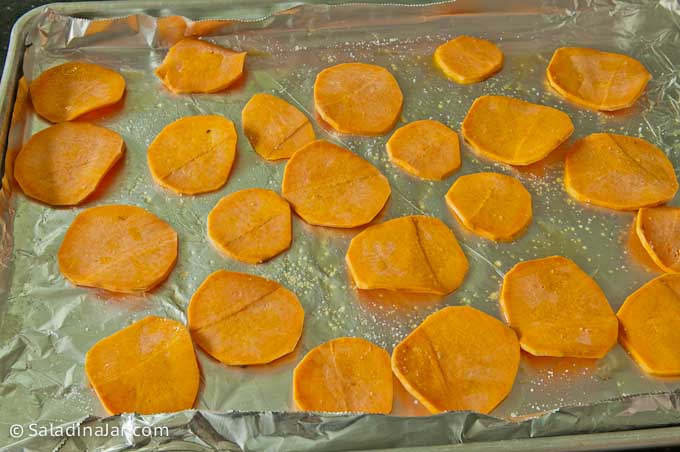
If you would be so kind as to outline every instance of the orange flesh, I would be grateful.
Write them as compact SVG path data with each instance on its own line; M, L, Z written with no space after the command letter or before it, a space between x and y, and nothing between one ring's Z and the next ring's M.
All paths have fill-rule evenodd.
M641 208L638 212L635 223L635 231L642 245L656 265L667 273L680 273L680 208L670 207L656 207L654 208Z
M435 63L444 73L447 77L461 84L468 84L483 81L501 69L503 64L503 54L495 44L487 40L466 36L459 36L436 48L434 55Z

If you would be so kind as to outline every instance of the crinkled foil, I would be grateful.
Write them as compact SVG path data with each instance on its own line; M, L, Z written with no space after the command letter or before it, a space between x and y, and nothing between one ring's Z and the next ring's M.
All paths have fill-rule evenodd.
M337 336L361 336L390 350L427 315L444 306L468 304L500 318L498 296L503 274L519 261L557 254L571 257L601 285L615 311L632 291L655 276L629 244L633 215L585 206L567 197L562 186L564 146L543 161L521 170L480 160L462 144L462 169L441 183L413 179L387 161L384 137L368 138L337 135L314 123L318 136L343 145L369 160L389 178L393 195L377 221L415 213L438 216L453 228L469 259L471 269L462 287L444 299L380 292L357 291L348 277L343 256L354 231L312 227L295 217L292 249L267 263L255 266L241 264L217 253L206 237L206 215L223 195L255 186L279 191L284 165L259 159L240 130L240 110L253 94L264 91L284 98L314 118L312 94L315 76L321 69L341 62L360 61L383 65L395 75L406 97L401 122L434 118L457 130L472 101L482 94L503 94L558 108L568 113L576 126L572 140L600 130L643 137L661 148L680 168L680 6L674 1L557 1L461 2L425 6L277 4L236 10L217 2L181 8L143 11L128 17L104 21L66 17L46 9L31 25L22 70L29 81L45 69L65 61L86 60L120 70L128 83L124 103L87 118L122 134L128 147L124 158L91 201L79 208L52 208L30 200L11 187L11 158L30 135L48 126L29 109L17 108L6 161L6 175L0 200L3 249L0 258L0 446L19 441L8 436L9 424L65 424L76 421L89 426L120 426L125 436L27 438L11 447L26 450L176 450L259 450L280 451L378 449L609 431L680 424L680 380L646 377L619 345L601 360L538 358L524 354L512 393L490 416L461 412L430 416L397 384L394 415L322 415L294 412L290 391L293 367L310 348ZM305 331L295 352L269 366L225 367L197 350L203 377L195 411L153 416L124 415L107 418L83 372L84 355L95 342L152 313L186 322L186 303L202 280L217 268L249 272L279 281L298 295L306 311ZM73 286L59 274L55 254L71 221L83 208L110 203L134 204L149 210L174 225L180 236L179 262L167 281L145 296L122 296ZM153 137L172 120L195 114L222 114L236 123L239 134L237 161L227 185L216 193L197 196L177 196L153 184L146 163L146 149ZM640 60L654 76L640 102L626 111L606 114L578 108L556 95L545 82L545 68L554 50L561 46L584 46L628 54ZM446 209L444 195L457 176L488 170L516 175L533 194L534 220L529 232L513 243L495 244L465 232ZM245 81L222 93L206 95L172 95L153 74L171 44L183 35L202 35L218 44L248 52ZM462 33L496 41L506 56L504 69L486 82L460 86L447 80L432 64L432 52L441 43ZM169 437L133 436L134 426L169 426ZM196 19L258 19L189 21L181 17L153 18L182 13Z

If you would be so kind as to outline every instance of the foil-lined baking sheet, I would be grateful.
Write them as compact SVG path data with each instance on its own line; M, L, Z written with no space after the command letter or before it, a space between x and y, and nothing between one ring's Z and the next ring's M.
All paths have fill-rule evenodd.
M619 345L601 360L538 358L524 353L512 394L489 416L461 412L430 416L397 384L393 415L322 415L294 412L290 391L293 367L309 349L337 336L360 336L390 350L431 312L447 305L470 305L500 318L498 296L503 275L518 261L559 254L572 258L601 285L615 311L632 291L657 275L629 243L633 215L585 206L568 197L562 187L564 145L542 162L520 169L480 160L462 143L462 168L443 182L420 181L390 164L384 148L388 136L371 138L337 135L313 121L318 136L347 147L376 165L389 179L393 195L376 222L409 214L437 215L454 230L470 262L470 271L462 287L445 298L356 290L343 263L345 251L355 231L310 226L295 216L292 249L261 266L244 265L219 254L206 238L206 215L223 195L255 186L279 191L285 162L265 162L252 149L239 126L242 107L253 94L264 91L281 97L315 118L312 97L314 78L321 69L342 62L359 61L383 65L395 75L405 95L401 124L430 117L457 129L475 97L500 93L567 111L575 125L573 140L599 130L639 136L662 148L680 168L680 5L670 0L523 1L517 2L457 2L417 6L381 5L255 4L236 7L207 3L174 11L171 7L104 21L64 16L47 8L30 23L22 71L28 82L45 69L67 61L84 60L117 69L128 82L123 103L86 118L121 134L127 145L125 157L90 202L78 208L53 208L34 202L13 188L10 162L24 141L48 124L18 102L6 157L0 221L3 249L0 258L0 444L32 450L157 450L337 450L394 448L609 431L680 424L680 380L646 377ZM304 334L295 352L268 366L226 367L196 349L203 375L195 411L153 416L126 415L107 418L82 371L85 353L95 342L152 313L185 322L187 301L203 279L217 268L249 272L279 281L298 295L306 311ZM59 273L55 255L70 221L84 208L113 202L142 206L170 223L180 234L179 260L168 280L144 296L117 295L71 285ZM153 183L146 164L146 146L164 126L182 116L220 113L235 122L239 131L237 159L228 184L216 193L197 196L176 196ZM654 76L640 102L625 111L608 114L578 108L559 97L546 84L544 72L553 51L560 46L582 46L628 54L640 60ZM533 194L534 222L526 234L513 243L496 244L463 230L447 210L443 196L458 176L481 171L494 171L516 175ZM248 52L245 80L225 92L207 95L173 95L152 74L173 42L185 35L201 36L220 45ZM504 69L486 82L460 86L447 80L433 65L432 54L437 45L461 33L495 41L506 55ZM97 437L82 435L19 439L9 436L10 424L71 424L118 427L126 434ZM133 436L136 426L168 426L165 436Z

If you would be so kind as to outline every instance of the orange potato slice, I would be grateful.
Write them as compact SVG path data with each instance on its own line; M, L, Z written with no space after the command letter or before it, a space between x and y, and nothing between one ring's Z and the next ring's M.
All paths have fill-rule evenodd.
M29 90L34 109L39 115L53 123L69 121L91 111L114 104L122 98L125 90L125 80L119 73L101 66L84 62L69 62L48 69L31 82Z
M454 306L442 309L427 317L423 322L395 347L391 360L393 371L406 390L433 414L456 410L470 410L489 414L511 391L518 370L520 357L520 348L515 332L500 321L476 309L465 306Z
M376 168L367 161L346 149L322 140L317 140L297 151L286 164L282 185L282 194L291 204L296 213L307 223L324 226L350 228L367 224L377 216L389 198L391 191L388 181Z
M329 341L309 351L295 368L293 379L293 397L298 408L305 411L336 412L391 413L393 396L393 385L389 354L383 349L364 339L345 337Z
M420 120L408 124L396 130L386 144L387 151L392 162L414 176L432 180L442 180L458 169L461 165L459 141L456 133L442 123L432 120Z
M268 160L287 159L297 150L315 140L315 132L308 118L299 110L287 102L275 96L267 94L256 94L248 102L242 112L242 123L244 132L253 148L259 155Z
M242 76L246 57L246 52L238 52L195 38L184 38L172 46L169 50L161 65L154 71L167 88L176 94L189 93L215 93L226 89Z
M452 231L439 219L426 216L406 216L381 223L367 228L352 239L346 255L346 260L351 274L357 287L361 289L381 289L440 294L448 294L460 286L468 270L468 261Z
M460 84L468 84L483 81L501 69L503 65L503 54L495 44L487 40L463 35L455 38L439 46L434 53L434 62L444 73L447 77Z
M601 358L616 344L618 331L618 322L603 292L594 280L569 259L561 256L553 256L519 263L506 274L503 283L500 301L503 312L511 327L518 333L522 349L536 356L576 357L581 358Z
M324 69L317 76L314 87L314 98L315 108L320 117L334 129L341 133L361 135L382 135L391 129L397 121L402 108L403 96L397 81L389 71L379 66L361 63L344 63Z
M566 192L579 201L618 210L636 210L642 207L653 206L664 203L673 198L678 188L678 184L672 163L661 150L642 139L607 133L595 133L578 140L570 149L566 156L564 181Z
M199 371L191 338L185 326L176 321L154 316L149 316L99 341L90 348L85 357L85 371L89 381L107 412L112 415L124 413L155 414L179 411L192 408L197 395L199 384Z
M484 172L459 177L446 194L446 200L447 204L459 222L478 235L494 241L511 241L523 232L532 221L532 202L531 195L518 179L513 177L493 172Z
M96 188L106 174L123 155L125 145L121 136L110 130L87 123L69 122L54 125L37 133L30 138L16 158L14 170L14 177L26 195L50 205L58 206L77 205L84 201Z
M207 277L193 295L187 310L189 330L196 343L211 356L227 365L249 365L269 363L293 351L302 333L304 318L304 311L296 295L276 282L258 276L222 270L218 270Z
M166 278L174 266L177 258L178 240L177 234L170 225L140 207L125 205L107 205L87 209L78 214L66 233L58 253L58 262L61 273L75 285L100 288L115 292L132 293L145 292L153 288Z
M635 232L642 245L656 265L667 273L680 273L680 208L663 206L652 208L642 208L638 211L635 222Z
M168 125L160 132L149 146L147 156L150 171L155 181L162 186L181 194L198 194L217 190L227 182L236 154L237 134L232 121L218 115L206 115L184 117Z
M255 188L236 192L222 198L212 210L208 216L207 229L208 235L216 247L233 258L248 263L256 264L270 259L289 248L291 243L291 213L289 204L277 194L270 190Z
M546 71L548 81L557 92L568 100L585 107L603 111L613 111L632 106L644 91L651 75L639 61L625 55L600 51L588 48L575 48L563 47L555 51Z
M481 155L492 160L512 165L525 166L543 159L571 136L574 127L568 115L556 109L542 105L534 104L510 97L486 95L478 98L474 101L463 122L461 131L464 137L474 150Z
M624 302L617 314L620 325L619 341L638 364L646 373L657 376L670 377L680 376L680 274L665 274L650 281L631 294Z

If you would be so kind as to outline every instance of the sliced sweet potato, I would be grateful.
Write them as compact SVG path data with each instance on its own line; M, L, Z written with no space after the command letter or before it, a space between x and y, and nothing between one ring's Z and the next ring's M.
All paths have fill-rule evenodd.
M568 115L556 109L509 97L486 95L475 99L462 124L462 135L476 152L489 159L512 165L525 166L541 160L571 136L574 127Z
M444 73L447 77L460 84L468 84L483 81L500 70L503 64L503 53L495 44L487 40L463 35L457 37L438 47L434 54L434 62Z
M666 202L673 198L678 188L678 184L673 166L667 157L660 149L639 138L607 133L595 133L578 140L570 149L566 156L564 181L566 192L579 201L619 210L636 210L642 207L655 206Z
M348 249L346 258L349 269L357 287L361 289L381 289L440 294L448 294L460 286L468 270L468 262L453 233L440 219L426 216L406 216L369 227L353 238Z
M522 349L536 356L576 357L581 358L601 358L616 344L618 331L618 322L603 292L594 280L569 259L561 256L554 256L545 258L522 262L514 266L504 277L500 301L503 312L509 324L518 333Z
M199 371L191 338L186 328L177 321L153 316L149 316L101 340L92 346L85 356L85 371L89 381L107 412L113 415L124 413L155 414L179 411L193 408L199 386Z
M309 224L345 228L360 226L368 223L376 217L386 203L391 191L387 179L372 164L346 149L322 140L317 140L297 151L290 159L285 167L282 186L282 194L291 204L298 215Z
M390 413L392 409L393 393L393 385L389 354L383 349L363 339L345 337L329 341L309 351L295 369L293 379L293 397L298 408L305 411L334 412Z
M145 292L153 288L166 278L174 266L177 258L178 240L177 234L170 225L142 208L128 205L107 205L87 209L78 214L66 233L58 253L58 262L61 273L75 285L100 288L115 292L132 293Z
M291 213L289 204L277 194L270 190L256 188L235 192L221 199L209 214L207 227L208 235L214 244L222 251L235 259L248 263L258 263L268 260L289 248L291 243Z
M120 135L105 128L82 122L69 122L54 125L37 133L30 138L16 158L14 170L14 177L26 195L48 204L57 206L76 205L84 201L96 188L104 176L123 155L125 144Z
M680 208L663 206L652 208L641 208L637 214L635 224L635 232L642 245L656 265L667 273L680 273Z

